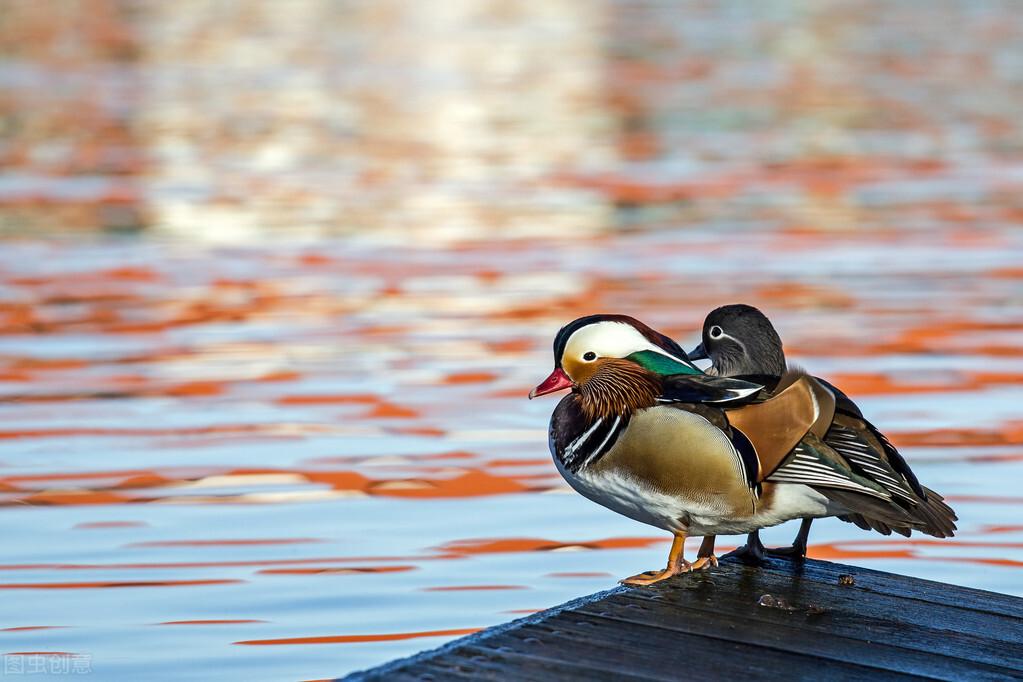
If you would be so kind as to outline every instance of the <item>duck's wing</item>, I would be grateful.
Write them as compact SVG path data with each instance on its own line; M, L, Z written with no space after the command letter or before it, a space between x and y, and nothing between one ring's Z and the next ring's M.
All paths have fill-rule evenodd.
M836 413L833 423L824 438L824 442L847 461L853 470L883 487L893 497L915 505L919 499L925 499L926 495L914 476L911 483L907 477L893 467L884 444L874 433L872 429L867 428L865 420L853 417L846 413Z
M794 449L808 433L824 433L832 421L834 400L826 390L815 384L805 375L795 375L787 378L784 386L776 394L765 399L758 395L756 401L739 407L725 410L729 426L734 431L738 431L749 443L755 453L757 464L757 482L768 480L792 454Z
M821 389L833 397L833 415L826 425L819 420L765 480L777 483L798 483L811 486L851 512L839 518L888 535L894 531L908 536L913 528L938 537L950 537L955 531L955 512L936 494L919 485L905 461L886 438L865 420L854 403L831 385L811 377L805 377L819 398Z
M707 375L677 374L662 377L662 386L661 393L657 400L661 403L706 403L735 405L752 401L764 389L763 385L740 379Z
M919 505L894 498L890 492L873 480L856 472L845 459L814 434L808 433L767 481L773 483L782 483L807 485L847 510L840 518L868 530L872 529L886 535L894 531L907 536L915 529L928 532L929 524L916 512Z
M843 506L848 512L838 517L867 530L874 530L885 535L895 532L908 537L914 529L936 537L949 537L954 536L956 516L940 495L925 488L927 499L892 495L892 485L883 486L874 478L861 475L849 464L848 460L812 434L808 434L789 457L767 481L779 483L799 483L810 486L829 499Z
M765 392L762 397L765 399L771 396L782 382L782 377L777 375L765 374L743 374L741 375L733 375L731 378L739 379L750 382L759 384L764 386Z
M830 430L836 417L837 398L828 388L802 372L791 372L779 381L774 395L742 407L725 410L731 431L746 437L754 452L758 468L757 481L798 484L810 486L849 510L891 527L912 527L915 521L900 505L892 504L892 494L872 479L857 472L846 459L824 442L823 438Z
M957 514L944 501L941 495L921 485L906 461L886 436L864 417L856 404L841 391L823 379L815 379L836 395L836 417L824 439L826 444L847 460L853 470L884 487L891 495L895 503L905 508L917 522L919 530L936 537L952 537L956 529ZM909 529L881 523L877 519L854 514L841 517L865 529L869 528L887 534L893 531L909 536Z
M925 500L929 497L906 461L886 436L865 418L856 404L840 390L821 378L814 379L827 388L836 396L836 420L824 440L841 454L847 457L853 466L862 469L864 474L869 475L871 471L877 472L883 479L894 478L899 490L910 492ZM901 495L893 489L893 494Z
M849 466L848 462L814 434L808 432L791 451L777 469L765 479L770 482L777 483L803 484L819 489L833 489L846 490L890 503L892 499L891 494L875 482L857 473Z

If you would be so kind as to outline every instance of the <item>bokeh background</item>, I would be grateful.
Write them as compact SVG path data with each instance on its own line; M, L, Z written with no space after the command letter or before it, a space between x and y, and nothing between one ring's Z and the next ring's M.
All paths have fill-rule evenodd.
M547 455L546 423L555 401L525 401L525 393L550 371L550 341L562 323L594 311L631 313L691 346L709 309L733 301L759 305L776 323L791 359L844 388L902 450L924 483L944 494L959 512L961 533L953 540L885 538L834 520L814 524L810 555L1023 596L1023 495L1023 106L1023 14L1012 0L703 2L447 0L440 2L289 0L0 0L0 529L0 647L6 671L91 672L103 679L313 679L342 675L614 584L616 578L663 563L665 535L593 505L566 489ZM766 535L778 544L796 531L791 523Z

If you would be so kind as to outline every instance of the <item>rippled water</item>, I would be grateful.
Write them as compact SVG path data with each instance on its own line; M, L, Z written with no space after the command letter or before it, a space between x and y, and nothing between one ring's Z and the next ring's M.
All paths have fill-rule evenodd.
M962 516L955 540L884 538L831 519L814 525L810 555L1023 596L1023 531L1017 482L1023 472L1023 320L1012 314L1023 295L1022 234L993 230L964 239L954 230L835 237L782 231L744 232L739 244L701 230L682 233L642 233L578 242L480 243L453 249L398 249L350 243L217 249L139 241L76 244L8 243L0 256L0 494L5 541L2 555L3 651L83 654L102 677L150 675L200 679L216 669L255 679L327 677L383 661L611 585L623 575L662 564L667 546L665 535L607 511L566 490L547 455L545 426L555 401L527 401L524 394L550 370L550 340L560 324L580 314L608 310L629 312L692 344L706 309L736 299L760 305L774 317L792 358L847 389L903 450L924 483L944 493ZM767 536L778 543L796 529L784 526Z
M886 538L834 520L814 524L810 555L1023 596L1023 412L1023 20L1013 3L942 0L930 3L670 2L397 2L39 2L7 3L0 22L0 231L0 311L0 642L6 672L93 672L100 679L305 679L338 676L615 584L617 578L664 563L666 536L598 507L566 489L547 454L546 425L555 400L526 401L526 392L550 371L552 335L568 320L594 311L630 313L691 345L708 309L732 301L760 305L776 323L791 359L844 388L902 450L923 482L942 493L959 512L961 533L953 540ZM768 542L783 543L796 531L788 526L766 532ZM95 237L108 231L141 233L136 239Z

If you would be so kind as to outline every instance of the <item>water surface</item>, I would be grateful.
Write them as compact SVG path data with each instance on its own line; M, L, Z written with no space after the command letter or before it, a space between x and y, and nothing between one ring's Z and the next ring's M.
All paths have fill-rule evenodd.
M691 345L708 310L733 301L759 305L776 321L791 359L845 389L901 449L925 485L940 491L959 512L961 533L953 540L886 538L832 519L813 525L811 556L1023 596L1023 494L1023 230L1023 14L1010 2L850 3L759 2L376 2L39 2L12 3L0 17L0 515L0 648L6 672L93 672L101 679L309 679L339 676L607 587L623 576L664 564L668 538L574 495L559 478L547 454L546 425L555 401L524 398L551 369L550 341L567 320L595 312L629 313ZM793 524L766 532L766 541L782 544L796 531Z
M545 429L554 400L527 401L524 394L550 371L550 342L559 325L579 314L608 310L629 312L693 345L705 310L738 299L770 310L794 360L844 387L901 448L924 483L944 494L959 512L961 533L955 540L884 538L832 519L814 525L810 555L1023 596L1023 530L1016 482L1023 473L1023 424L1015 407L1023 397L1023 320L1003 315L1023 295L1019 233L993 230L961 244L954 231L831 236L775 231L744 232L739 250L708 229L567 241L465 244L458 248L402 249L344 242L221 249L141 241L7 244L0 259L4 303L0 334L0 496L6 541L0 571L3 652L57 652L85 656L103 678L148 675L201 679L214 669L255 679L327 677L380 662L609 586L619 577L662 564L668 543L665 534L611 513L568 491L549 460ZM784 542L795 527L768 532L769 541ZM842 266L823 267L838 251Z

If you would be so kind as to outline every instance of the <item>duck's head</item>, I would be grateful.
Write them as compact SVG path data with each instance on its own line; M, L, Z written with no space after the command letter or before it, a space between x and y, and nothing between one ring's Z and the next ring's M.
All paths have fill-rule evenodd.
M713 372L720 376L761 375L780 376L786 371L786 364L781 339L771 323L761 311L754 307L742 304L734 304L717 308L708 315L704 323L701 344L688 353L688 360L711 359Z
M530 398L566 389L580 390L597 377L607 375L617 367L619 374L632 373L630 369L652 375L703 374L688 358L686 353L676 342L630 316L600 314L580 318L561 328L554 341L555 368L547 378L529 393Z

